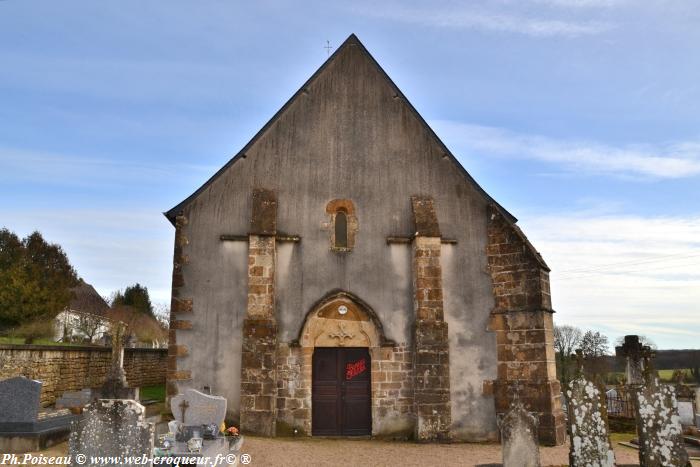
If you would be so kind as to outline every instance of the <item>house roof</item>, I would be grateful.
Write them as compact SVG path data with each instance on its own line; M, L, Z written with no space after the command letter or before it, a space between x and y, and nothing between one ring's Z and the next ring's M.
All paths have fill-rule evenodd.
M164 213L171 223L175 226L175 218L189 202L193 200L230 167L243 157L256 142L281 116L313 81L317 79L332 62L350 45L357 46L376 67L393 88L397 94L427 131L437 142L445 153L452 161L469 183L475 187L477 192L481 194L488 202L496 207L512 224L518 220L489 195L471 176L418 112L360 41L355 34L351 34L323 64L274 115L238 153L197 190L177 205Z
M73 293L73 297L70 302L68 308L71 310L103 316L109 308L108 304L105 301L94 288L93 286L81 280L78 286L71 289Z

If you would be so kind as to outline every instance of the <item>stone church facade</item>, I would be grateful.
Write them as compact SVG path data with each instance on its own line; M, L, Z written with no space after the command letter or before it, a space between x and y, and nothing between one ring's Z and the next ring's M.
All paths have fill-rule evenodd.
M367 435L392 439L485 441L498 439L497 418L507 410L511 398L518 397L538 416L540 441L560 445L566 435L554 360L552 314L547 265L515 224L517 220L482 190L435 134L353 34L231 161L188 198L165 214L176 228L168 368L168 395L188 387L207 388L228 398L229 418L239 423L243 432L267 435Z

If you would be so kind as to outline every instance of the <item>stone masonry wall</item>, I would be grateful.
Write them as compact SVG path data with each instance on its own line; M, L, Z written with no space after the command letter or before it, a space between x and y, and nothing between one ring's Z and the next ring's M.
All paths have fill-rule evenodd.
M407 344L400 344L392 347L380 347L370 349L372 361L371 366L372 403L373 435L384 438L399 439L409 439L413 437L415 425L414 398L413 352Z
M492 383L497 413L501 416L509 410L516 391L529 411L537 414L539 421L539 439L543 444L558 445L565 441L566 431L561 403L561 388L557 380L553 341L553 326L548 274L550 270L519 228L507 220L496 207L492 205L488 225L487 255L496 306L492 311L490 329L496 333L498 365L498 378Z
M0 380L17 376L25 376L42 382L41 405L45 407L51 405L66 391L76 391L85 388L94 388L102 385L111 362L111 349L95 347L19 345L0 345ZM167 349L128 349L124 350L124 367L129 386L138 387L165 384Z
M276 371L277 343L277 327L275 319L274 284L275 254L275 237L271 235L251 235L249 237L248 296L247 313L243 326L241 380L241 427L247 433L265 436L275 436L276 423L275 422L277 391Z
M276 403L277 417L276 436L300 435L311 435L312 381L312 360L313 348L307 347L291 346L285 343L279 343L277 357L277 399Z
M414 284L416 317L414 332L415 350L413 356L414 394L415 412L417 417L416 432L416 439L420 441L445 440L449 437L449 429L451 422L449 360L448 327L443 317L442 277L440 260L441 238L417 236L414 240L413 248L414 254Z
M177 344L177 332L192 330L192 319L182 319L190 316L193 311L193 302L191 298L182 297L181 290L185 286L183 270L189 262L189 258L186 253L186 248L189 242L183 228L188 224L188 218L180 214L176 219L176 228L174 244L172 287L170 317L169 344L167 360L167 383L166 390L168 398L177 395L179 391L177 384L180 381L187 381L191 379L191 370L185 369L179 364L179 360L189 354L189 350L186 346Z

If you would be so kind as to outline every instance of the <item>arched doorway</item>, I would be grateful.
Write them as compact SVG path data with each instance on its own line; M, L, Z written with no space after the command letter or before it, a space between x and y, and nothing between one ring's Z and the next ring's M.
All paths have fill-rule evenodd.
M372 360L370 350L387 344L381 324L372 310L358 298L346 292L335 292L317 303L307 315L297 342L311 358L311 431L313 435L330 436L360 436L372 434Z

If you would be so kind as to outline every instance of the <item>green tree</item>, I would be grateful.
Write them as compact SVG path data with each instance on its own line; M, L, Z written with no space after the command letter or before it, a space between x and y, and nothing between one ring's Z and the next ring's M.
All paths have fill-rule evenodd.
M46 242L39 232L35 232L20 241L19 237L4 227L0 232L0 326L13 326L38 320L51 319L68 305L72 297L71 288L77 285L78 278L65 253L59 245Z
M113 296L111 305L112 307L125 306L131 307L147 315L154 316L153 307L149 295L147 287L141 286L138 282L135 285L126 287L123 293L121 291L117 291Z
M583 356L587 358L596 358L604 356L609 353L609 341L607 337L599 332L587 330L581 339L580 346L583 352Z
M606 357L609 352L609 342L608 337L597 331L586 331L581 340L580 347L585 358L584 369L587 376L594 381L605 382L606 375L611 371L610 362Z

